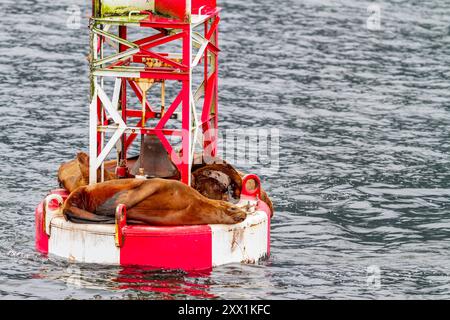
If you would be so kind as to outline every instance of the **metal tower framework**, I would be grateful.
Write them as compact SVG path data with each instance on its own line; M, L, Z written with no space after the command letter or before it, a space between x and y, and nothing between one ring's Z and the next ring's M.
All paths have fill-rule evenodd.
M185 0L156 0L152 2L151 10L130 10L119 15L106 15L102 12L102 4L100 0L94 0L93 5L93 15L90 24L91 57L90 62L91 72L90 135L90 184L105 180L103 174L104 162L113 149L117 148L118 157L117 161L118 169L126 163L128 149L138 135L156 135L163 145L180 172L182 182L190 185L191 169L196 143L200 145L204 156L215 156L217 148L218 108L218 37L219 11L214 0L205 1ZM145 94L151 85L161 85L161 105L160 111L150 104ZM172 81L181 83L181 88L165 108L165 85ZM127 36L131 28L138 28L147 35L137 40L129 40ZM135 94L142 106L132 106L127 99L127 91ZM198 87L193 88L193 71L199 68L202 79ZM181 149L177 151L168 139L168 135L181 138ZM105 79L110 76L114 81L112 96L108 96ZM164 52L161 47L169 44L179 47L180 52ZM181 128L167 128L172 119L181 119ZM116 50L111 54L105 55L106 45ZM150 127L147 122L151 119L157 119L156 125ZM197 115L196 106L202 98L201 111ZM106 132L113 135L107 140Z

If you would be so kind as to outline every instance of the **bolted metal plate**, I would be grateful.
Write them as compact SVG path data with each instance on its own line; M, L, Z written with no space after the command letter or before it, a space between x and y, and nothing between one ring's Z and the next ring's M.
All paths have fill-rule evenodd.
M133 11L155 11L155 0L101 0L101 12L103 16L108 16L127 15Z

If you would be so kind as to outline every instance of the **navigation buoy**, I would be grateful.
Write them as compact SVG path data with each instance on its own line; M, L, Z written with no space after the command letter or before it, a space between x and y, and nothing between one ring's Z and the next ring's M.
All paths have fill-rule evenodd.
M219 10L215 0L186 1L182 0L95 0L90 24L91 44L91 94L89 132L89 185L103 181L105 161L115 148L117 156L115 172L118 177L128 177L131 167L128 152L136 137L141 136L142 144L146 135L157 138L167 153L168 157L179 173L179 180L189 186L196 147L201 149L202 158L215 157L217 152L218 104L218 36ZM67 259L74 262L126 265L138 265L172 269L201 270L232 262L256 263L270 254L270 219L272 212L265 202L261 201L260 180L255 174L243 177L239 206L247 211L247 218L242 222L232 225L155 226L128 224L125 206L119 205L116 210L115 224L82 224L66 221L60 209L69 193L63 189L52 190L36 209L36 249L42 253ZM141 148L138 176L151 179L142 161L145 155ZM132 92L141 106L138 110L130 98ZM114 83L111 92L106 88L111 79ZM162 104L158 107L152 105L157 97ZM249 190L246 183L253 180L253 189ZM161 84L159 93L151 90ZM137 39L131 36L134 31L141 37ZM169 141L168 137L179 138L177 142ZM147 93L155 100L147 99Z

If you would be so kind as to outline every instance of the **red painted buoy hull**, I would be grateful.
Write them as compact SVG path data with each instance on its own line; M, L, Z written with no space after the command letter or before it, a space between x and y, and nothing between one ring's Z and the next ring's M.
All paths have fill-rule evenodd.
M35 211L36 231L36 249L42 253L67 259L73 262L94 263L120 265L134 265L168 269L179 269L188 271L201 270L207 270L219 265L236 262L255 263L267 257L270 253L270 211L264 202L259 201L253 213L249 214L244 222L234 225L205 225L168 227L133 225L124 225L119 228L122 239L118 247L118 233L116 225L89 224L78 224L67 221L61 216L56 201L52 200L48 204L45 211L45 201L39 204ZM59 195L63 201L68 193L64 190L53 190L50 195ZM245 197L247 201L256 201Z

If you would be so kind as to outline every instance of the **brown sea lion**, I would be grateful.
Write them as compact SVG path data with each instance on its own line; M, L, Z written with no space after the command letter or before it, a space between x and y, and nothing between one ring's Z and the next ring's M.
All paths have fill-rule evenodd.
M224 160L218 157L207 157L206 159L200 154L195 154L192 169L192 187L208 198L213 199L220 199L233 202L234 200L239 199L242 188L242 179L246 174L236 169ZM274 211L272 202L265 190L260 185L261 191L261 200L267 204L271 212L271 218ZM252 190L257 184L252 180L248 180L248 189Z
M127 219L131 222L139 222L152 225L185 225L208 224L233 224L243 221L246 217L246 212L234 205L224 201L208 199L192 188L178 181L155 178L150 180L138 179L129 179L113 180L88 186L83 186L78 188L70 194L63 207L63 213L66 218L74 222L103 223L114 223L116 206L123 203L127 209Z
M89 156L83 152L78 152L76 158L77 159L72 160L61 165L58 171L58 181L60 186L71 192L78 188L78 187L87 185L89 182ZM110 172L105 169L104 172L105 181L106 181L118 178L114 174ZM109 165L111 161L115 163L117 161L114 160L105 162L105 167ZM99 168L97 171L97 176L100 177L101 170Z
M238 202L242 188L242 178L245 174L239 171L222 159L217 157L213 158L209 158L206 162L201 155L196 155L192 171L192 187L204 196L210 199L217 200L222 200L230 202ZM58 171L58 179L60 186L66 189L70 192L81 186L87 186L89 179L89 156L83 152L79 152L76 159L61 165ZM105 162L104 176L106 181L117 179L116 175L106 169L114 170L117 161L113 160ZM273 217L273 207L272 202L266 192L261 187L261 200L265 202L269 207ZM97 176L100 177L100 169L98 169ZM252 180L248 181L251 185Z

